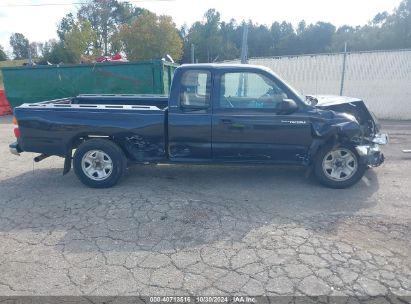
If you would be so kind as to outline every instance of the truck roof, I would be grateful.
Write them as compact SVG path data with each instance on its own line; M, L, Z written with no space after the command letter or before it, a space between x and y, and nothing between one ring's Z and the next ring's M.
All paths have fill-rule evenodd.
M182 68L191 68L218 69L240 69L238 68L245 69L259 69L267 71L272 72L272 70L264 66L259 65L241 64L218 63L201 63L199 64L184 64L179 67Z

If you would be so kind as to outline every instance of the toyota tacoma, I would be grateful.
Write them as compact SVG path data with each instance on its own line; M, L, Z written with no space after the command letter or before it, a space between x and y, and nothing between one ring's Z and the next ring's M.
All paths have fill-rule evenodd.
M212 164L299 165L311 168L318 181L327 187L344 188L352 186L360 180L367 168L379 166L385 159L379 148L388 142L387 134L380 134L380 128L376 118L361 99L336 96L303 96L295 90L270 70L259 66L218 64L198 64L194 65L183 65L176 69L171 89L170 96L154 95L86 95L31 104L24 104L14 109L16 142L10 145L10 151L17 155L23 152L40 153L35 162L53 155L65 157L63 174L69 172L72 166L79 180L89 187L102 188L111 187L119 181L129 164L152 164L167 163Z

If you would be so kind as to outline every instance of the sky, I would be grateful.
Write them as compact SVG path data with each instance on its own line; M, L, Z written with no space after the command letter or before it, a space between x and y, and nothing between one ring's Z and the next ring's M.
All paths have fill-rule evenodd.
M232 17L238 21L251 19L255 23L271 25L275 21L281 21L285 20L295 25L303 18L307 23L314 23L318 21L330 22L338 27L345 24L354 26L366 24L370 20L379 12L387 11L391 13L399 4L402 0L270 0L163 0L130 0L134 5L146 8L157 14L171 15L178 27L184 24L190 25L195 22L203 20L204 13L210 8L214 8L220 12L222 21L229 21ZM9 45L9 38L12 33L19 32L25 35L31 42L36 41L42 42L57 37L56 32L58 22L69 12L75 12L79 5L73 4L86 0L0 0L0 43L8 52L12 51ZM41 5L43 6L21 6L19 5Z

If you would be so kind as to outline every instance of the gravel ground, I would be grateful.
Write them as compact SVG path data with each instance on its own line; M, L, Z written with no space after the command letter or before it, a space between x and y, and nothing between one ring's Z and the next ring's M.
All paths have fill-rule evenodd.
M391 135L391 144L385 148L387 160L381 167L367 171L366 176L352 189L334 190L322 187L312 178L306 178L304 169L289 167L162 166L132 167L119 185L111 189L96 190L83 187L72 172L62 177L63 160L55 157L33 164L33 154L26 153L19 157L8 153L8 144L14 140L9 117L0 119L0 295L270 295L337 295L375 296L386 295L411 296L411 154L401 154L400 149L411 148L411 122L383 122L384 129Z

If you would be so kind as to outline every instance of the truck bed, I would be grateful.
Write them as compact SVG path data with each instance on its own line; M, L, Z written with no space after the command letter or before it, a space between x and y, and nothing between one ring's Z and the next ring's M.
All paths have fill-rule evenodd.
M34 152L50 155L56 155L65 156L71 147L75 147L85 137L109 137L118 143L124 150L128 158L137 161L159 160L165 158L165 125L167 108L160 102L164 102L164 98L158 97L139 96L95 95L81 96L25 105L15 108L15 115L18 121L21 135L18 141L23 151ZM146 102L152 104L158 102L160 106L144 105L138 105Z

